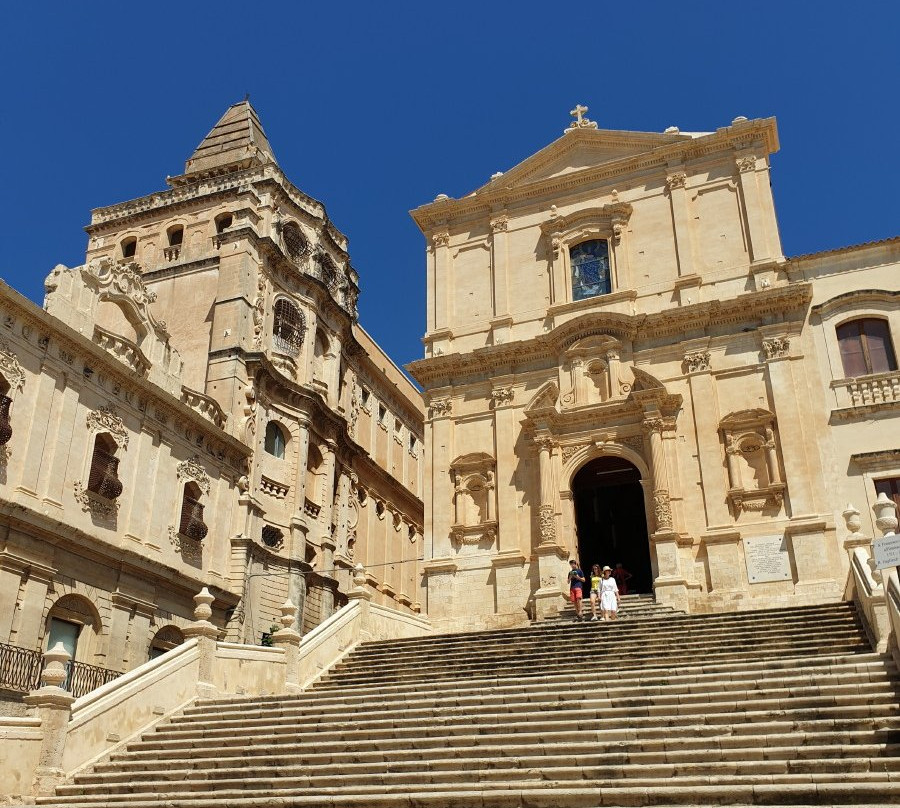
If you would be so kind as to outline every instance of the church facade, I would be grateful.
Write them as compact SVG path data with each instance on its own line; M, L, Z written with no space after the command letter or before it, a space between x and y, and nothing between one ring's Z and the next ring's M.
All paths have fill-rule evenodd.
M631 575L631 591L654 592L657 600L694 612L792 605L841 599L848 579L847 548L862 535L851 523L873 536L870 507L880 490L900 501L900 384L895 347L900 328L900 239L791 258L783 256L770 181L770 156L780 148L775 121L738 119L714 132L643 133L600 129L576 106L575 120L558 140L459 200L442 195L411 213L428 241L426 356L408 367L426 391L425 568L428 615L438 628L498 627L554 614L566 603L568 559L577 558L583 567L621 563Z
M164 192L92 211L85 265L55 268L47 279L43 311L6 286L0 287L0 581L0 640L7 669L61 640L87 675L100 679L131 668L181 641L181 629L192 619L193 597L205 585L215 595L213 620L231 642L260 643L289 597L299 608L296 629L310 631L344 602L355 564L363 563L374 601L411 613L422 611L419 564L423 543L423 405L421 395L360 326L357 313L358 275L349 260L346 237L333 226L322 204L303 193L284 177L252 106L246 101L230 107Z

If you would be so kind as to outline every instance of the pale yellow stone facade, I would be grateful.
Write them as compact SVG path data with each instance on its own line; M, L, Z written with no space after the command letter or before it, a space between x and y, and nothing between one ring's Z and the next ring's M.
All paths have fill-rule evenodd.
M412 212L428 243L426 356L409 367L426 392L425 533L427 612L437 628L509 625L554 613L565 604L567 560L631 567L634 587L680 609L703 611L809 603L842 598L849 578L842 513L848 501L857 504L869 537L876 483L900 477L900 384L895 351L872 371L850 379L842 364L837 329L853 321L876 320L896 347L900 326L900 239L793 259L783 256L769 177L769 158L779 147L774 119L742 120L708 133L608 131L597 127L576 107L577 120L557 141L459 200L442 196ZM599 284L585 285L588 272L603 272Z
M347 240L329 220L323 206L293 186L281 172L252 107L245 101L230 108L164 192L93 211L85 265L55 268L47 279L44 311L5 286L0 287L0 369L12 433L3 447L0 475L0 642L25 650L45 649L54 625L76 634L75 660L115 672L126 671L180 641L191 618L194 596L205 584L213 592L213 620L227 640L257 644L275 623L287 598L299 606L294 627L306 633L345 602L354 565L364 563L372 602L412 614L423 610L418 564L423 544L422 470L424 410L421 395L357 322L358 277L347 254Z

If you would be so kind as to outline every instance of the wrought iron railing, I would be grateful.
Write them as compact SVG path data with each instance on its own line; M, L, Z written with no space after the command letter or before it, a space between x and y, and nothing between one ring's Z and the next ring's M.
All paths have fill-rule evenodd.
M39 651L26 649L0 642L0 688L16 692L26 693L39 687L41 683L41 673L44 665L43 654ZM119 672L77 661L70 661L67 665L67 676L62 686L77 698L120 676Z

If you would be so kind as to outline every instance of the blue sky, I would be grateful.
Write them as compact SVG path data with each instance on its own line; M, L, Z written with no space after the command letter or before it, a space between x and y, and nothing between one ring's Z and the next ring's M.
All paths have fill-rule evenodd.
M189 154L227 107L249 92L282 168L296 185L325 204L333 221L349 237L351 258L361 277L361 323L400 364L421 357L424 326L424 241L407 212L438 194L463 195L560 136L576 103L586 104L602 128L656 131L675 125L686 131L713 130L738 116L778 118L782 151L773 158L773 184L785 253L796 255L900 234L900 170L895 152L900 124L899 4L664 2L473 3L245 3L205 2L7 4L0 64L3 86L0 131L5 178L0 205L4 236L0 276L38 302L44 277L57 262L75 266L83 260L90 209L164 189L164 177L180 173Z

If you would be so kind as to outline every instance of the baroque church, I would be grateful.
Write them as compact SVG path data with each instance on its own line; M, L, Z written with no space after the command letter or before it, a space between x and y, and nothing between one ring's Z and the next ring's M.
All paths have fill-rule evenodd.
M736 120L712 132L633 132L601 129L579 105L562 137L458 200L443 195L411 212L428 244L425 357L408 367L426 393L424 608L435 627L448 629L503 627L556 614L563 601L569 558L627 569L633 591L653 593L657 601L691 613L813 604L844 599L848 578L848 549L874 529L871 507L880 492L900 503L900 381L895 344L900 330L900 238L790 258L782 252L770 180L770 157L780 148L774 119Z
M92 211L85 264L57 267L48 275L43 311L6 285L0 286L0 410L2 533L0 544L0 645L5 659L3 688L26 691L36 683L41 651L61 641L74 659L75 689L85 691L178 645L194 610L193 596L205 585L213 596L211 618L230 642L263 643L287 598L298 607L294 628L306 634L345 602L353 566L362 563L375 601L412 614L421 611L419 560L423 544L423 407L421 395L358 323L359 275L349 260L347 239L330 220L323 205L294 186L281 171L254 108L246 101L231 106L164 191Z

